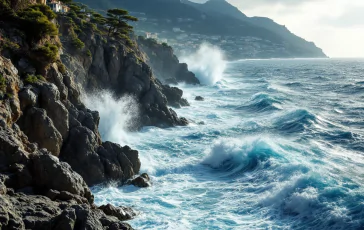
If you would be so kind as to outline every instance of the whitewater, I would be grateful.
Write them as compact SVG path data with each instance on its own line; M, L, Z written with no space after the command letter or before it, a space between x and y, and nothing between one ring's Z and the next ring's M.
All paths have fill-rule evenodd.
M93 109L100 110L102 137L139 150L142 164L141 172L146 172L152 177L152 187L142 189L131 186L118 187L113 185L94 187L95 200L98 205L109 203L133 207L140 214L129 223L136 229L347 229L364 229L364 60L342 59L243 60L231 62L220 61L217 50L208 51L213 63L203 56L207 50L184 59L204 84L203 86L180 85L191 106L175 110L178 114L191 120L189 126L164 129L146 126L139 132L132 133L125 131L126 123L132 121L137 112L130 97L115 100L110 96L94 97L86 104ZM203 96L206 101L194 101L195 96Z

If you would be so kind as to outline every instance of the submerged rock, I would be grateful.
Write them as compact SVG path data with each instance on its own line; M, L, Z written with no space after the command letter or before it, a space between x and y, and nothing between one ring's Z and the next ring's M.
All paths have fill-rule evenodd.
M204 101L204 98L201 96L196 96L195 99L197 101Z
M143 174L136 178L130 181L129 180L129 184L131 184L137 187L143 188L148 187L152 186L151 185L149 175L147 173L143 173Z

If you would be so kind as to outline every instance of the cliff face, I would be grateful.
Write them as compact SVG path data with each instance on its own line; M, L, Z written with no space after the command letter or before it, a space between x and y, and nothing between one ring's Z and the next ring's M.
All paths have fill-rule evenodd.
M166 127L178 125L185 125L189 122L184 118L179 118L175 112L168 107L168 99L163 93L163 86L153 75L152 70L145 62L142 54L135 44L128 46L124 42L107 36L96 33L91 29L86 29L78 37L84 42L85 46L82 50L75 49L71 41L66 37L62 37L62 41L64 49L64 53L61 57L63 62L72 73L76 76L75 80L79 84L89 93L96 92L100 90L108 90L113 93L116 97L120 97L126 94L134 95L139 103L141 116L139 126L153 126ZM67 22L67 17L58 17L60 28L65 34L70 33L72 29ZM84 55L86 50L89 55Z
M182 98L183 94L182 90L164 85L154 77L151 68L147 65L143 54L132 40L109 37L96 29L94 25L76 17L75 22L67 16L61 15L55 16L46 5L30 5L26 1L18 11L3 1L0 5L0 165L0 229L132 229L129 225L122 222L136 215L130 209L108 205L100 207L95 206L89 186L111 181L123 183L139 174L141 168L138 152L129 147L102 141L98 128L100 118L98 112L89 110L81 101L80 92L81 87L89 94L100 90L110 90L117 98L129 94L136 96L140 107L141 117L137 128L146 125L166 126L187 125L187 119L181 118L166 105L178 107L188 105L187 101ZM84 26L82 31L76 34L73 26L74 22ZM58 30L63 35L58 37Z
M67 70L61 61L59 55L61 45L59 38L56 34L35 37L27 27L39 21L28 20L13 13L0 15L0 180L0 229L131 229L130 225L120 222L134 215L129 210L110 206L96 207L93 202L93 196L88 186L110 181L124 182L139 173L140 163L138 152L127 146L123 147L114 143L102 141L98 129L100 118L98 112L87 109L80 99L80 92L75 80L78 76ZM44 15L48 13L47 8L35 6L36 14L28 13L43 18L43 25L54 28ZM146 73L151 70L145 66L137 68L138 64L133 63L134 59L130 58L127 65ZM151 85L147 90L141 92L147 93L151 90Z
M141 50L147 54L146 58L147 62L152 68L154 72L158 79L167 84L173 83L177 84L183 82L189 84L200 84L200 81L196 78L195 74L189 71L187 64L179 62L178 58L174 55L172 47L171 47L166 44L158 44L155 40L151 39L146 39L143 37L138 37L138 43Z
M72 229L76 226L89 229L115 229L130 229L132 228L115 217L107 215L93 204L93 196L86 183L90 185L110 179L119 180L129 178L139 171L140 164L137 151L110 143L101 143L97 128L99 118L97 112L88 111L79 101L78 92L74 87L73 79L68 75L61 75L54 63L47 70L45 76L46 81L41 80L34 83L25 82L20 76L21 72L10 60L0 56L0 75L3 80L0 104L0 228L5 229ZM70 165L60 160L68 161Z

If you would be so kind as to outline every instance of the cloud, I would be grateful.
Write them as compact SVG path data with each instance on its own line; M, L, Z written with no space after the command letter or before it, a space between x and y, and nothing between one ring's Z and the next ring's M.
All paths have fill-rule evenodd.
M336 27L349 28L354 27L352 28L364 27L364 6L361 7L349 8L339 16L338 17L330 18L323 18L321 22L329 26Z

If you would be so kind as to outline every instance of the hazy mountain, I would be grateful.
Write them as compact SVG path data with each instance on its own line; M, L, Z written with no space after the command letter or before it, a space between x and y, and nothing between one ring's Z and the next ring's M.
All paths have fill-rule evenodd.
M325 57L325 54L313 43L305 40L293 34L284 26L278 24L269 18L259 17L248 17L238 9L224 0L210 0L203 4L195 3L185 0L106 0L102 1L90 0L79 0L95 9L104 10L113 7L118 7L127 9L132 13L142 14L147 20L137 24L136 29L153 32L170 31L176 26L186 33L200 34L209 36L213 35L243 37L254 37L259 39L263 42L257 42L255 46L258 51L248 51L258 53L253 55L255 57ZM275 47L281 51L273 52L268 55L264 55L264 50L268 43L271 43L270 46ZM153 20L157 20L159 22L149 23ZM244 43L240 47L247 47ZM169 38L174 35L169 34Z

